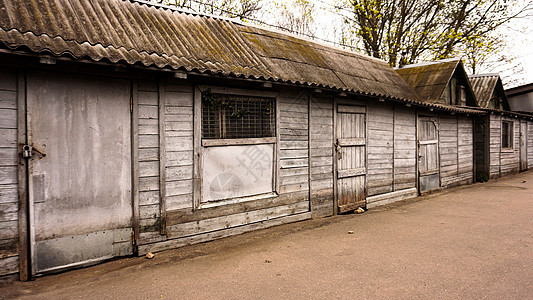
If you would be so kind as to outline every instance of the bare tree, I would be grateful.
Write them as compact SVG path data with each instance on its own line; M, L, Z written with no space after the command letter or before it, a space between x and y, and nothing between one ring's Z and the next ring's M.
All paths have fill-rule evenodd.
M314 15L315 11L314 4L307 0L294 0L289 3L275 3L276 13L276 25L283 30L312 37L315 35L315 30L314 26L315 22Z
M202 13L206 13L216 15L232 18L238 18L242 20L253 17L262 8L261 4L262 0L155 0L155 2L186 9Z
M470 46L474 45L480 49L495 51L500 48L497 44L502 41L493 35L495 30L512 19L523 17L531 13L533 6L532 1L502 0L345 0L344 7L352 12L352 17L346 17L345 22L354 28L353 33L360 39L367 54L386 60L392 66L396 66L401 53L405 51L405 60L409 63L416 62L419 58L430 59L440 59L458 55L465 55ZM482 58L477 56L478 60Z

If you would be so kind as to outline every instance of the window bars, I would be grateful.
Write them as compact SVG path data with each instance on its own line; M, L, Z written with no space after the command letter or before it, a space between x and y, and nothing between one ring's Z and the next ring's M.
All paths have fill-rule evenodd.
M211 93L207 91L202 94L202 139L227 139L250 138L273 137L275 136L276 119L275 98L243 96Z

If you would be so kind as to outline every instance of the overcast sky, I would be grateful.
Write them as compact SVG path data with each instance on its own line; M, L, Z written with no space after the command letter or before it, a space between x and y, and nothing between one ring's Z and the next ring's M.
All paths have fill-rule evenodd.
M508 57L514 58L510 64L497 64L482 67L478 73L499 73L503 80L505 88L508 88L529 83L533 83L533 19L520 19L513 21L502 28L501 33L507 44L508 51L505 51ZM335 11L334 6L335 0L310 0L308 1L315 4L315 16L316 34L318 38L331 41L336 40L336 34L335 29L340 27L342 20L341 14L350 14L346 11ZM291 0L282 1L290 8L290 4ZM275 22L273 19L266 22Z

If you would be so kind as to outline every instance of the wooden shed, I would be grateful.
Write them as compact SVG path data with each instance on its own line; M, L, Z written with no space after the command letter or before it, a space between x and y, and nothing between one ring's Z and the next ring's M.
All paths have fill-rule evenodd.
M420 192L446 187L463 184L473 183L475 170L474 159L474 117L478 114L472 113L459 114L439 113L435 112L434 114L426 114L420 119L424 122L418 124L424 128L429 128L430 132L422 134L419 138L420 155L426 152L430 158L427 162L421 157L420 165L428 165L427 169L420 170ZM414 89L421 101L425 103L437 104L458 109L468 106L478 107L463 66L461 60L455 58L438 61L403 66L395 71Z
M20 274L21 279L126 255L163 250L281 224L353 210L359 207L372 207L417 196L421 192L473 181L473 116L486 112L419 100L416 94L386 62L289 35L212 16L197 15L142 1L0 0L0 241L0 275ZM471 91L466 83L466 104ZM462 85L462 73L454 77ZM436 99L440 99L446 84Z
M478 117L476 127L476 175L479 182L526 170L533 165L533 130L532 115L516 112L512 112L501 80L498 74L478 74L468 76L476 96L478 106L488 113L487 115Z

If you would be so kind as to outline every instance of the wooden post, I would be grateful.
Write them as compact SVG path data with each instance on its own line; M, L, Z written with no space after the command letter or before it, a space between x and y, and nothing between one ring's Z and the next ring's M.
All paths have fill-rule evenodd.
M193 165L193 210L198 209L201 201L201 134L201 107L202 93L199 87L195 86L193 90L193 95L194 99L193 104L193 120L194 124L193 133L193 146L194 150Z
M159 112L159 116L158 120L159 124L159 180L160 202L160 234L166 235L166 152L165 129L165 113L166 109L165 100L165 86L163 80L159 78L158 94Z
M28 173L28 166L26 158L25 160L19 153L18 158L19 163L18 166L18 217L19 239L19 276L21 281L27 281L31 278L30 260L29 227L29 220L28 215L29 211L28 202L28 183L27 179ZM26 111L26 83L25 72L21 70L22 71L17 72L18 77L17 80L17 140L19 145L18 149L20 152L22 144L28 144L26 132L27 128Z
M138 255L138 246L140 234L139 195L139 156L138 149L139 141L138 118L138 88L137 81L133 80L131 84L131 140L132 166L131 164L132 172L132 203L133 217L132 224L134 236L133 237L133 251L135 255Z

